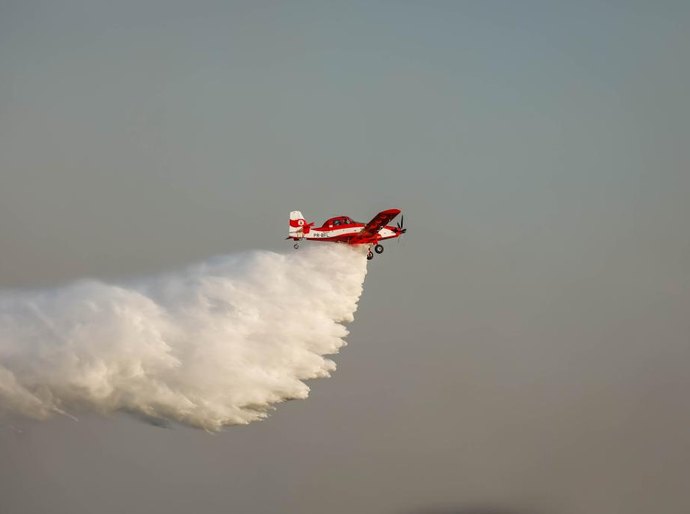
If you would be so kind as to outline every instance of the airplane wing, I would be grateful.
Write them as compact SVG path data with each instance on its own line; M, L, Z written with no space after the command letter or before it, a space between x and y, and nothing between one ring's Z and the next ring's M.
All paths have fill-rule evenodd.
M370 222L366 224L364 228L350 239L349 243L360 243L367 242L376 236L380 230L384 227L401 212L399 209L388 209L377 214Z

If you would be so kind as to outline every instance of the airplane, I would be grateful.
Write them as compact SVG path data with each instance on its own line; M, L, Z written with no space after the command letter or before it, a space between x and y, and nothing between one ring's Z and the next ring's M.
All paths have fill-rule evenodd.
M383 253L384 248L379 242L383 240L397 238L406 233L407 229L403 227L404 217L394 226L386 225L402 211L398 209L388 209L379 213L370 221L366 224L357 222L346 216L336 216L325 221L321 227L313 227L314 223L308 223L300 211L290 211L289 232L287 239L294 239L294 249L299 249L299 241L306 239L307 240L343 243L354 245L369 245L367 260L373 259L374 255L371 250L372 245L377 254Z

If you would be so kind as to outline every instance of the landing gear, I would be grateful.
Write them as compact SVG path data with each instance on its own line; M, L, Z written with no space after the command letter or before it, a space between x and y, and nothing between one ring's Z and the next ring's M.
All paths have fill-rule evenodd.
M377 244L376 244L373 249L378 254L379 254L383 253L384 249L383 245ZM370 246L369 248L367 258L368 260L372 260L374 256L374 255L372 251Z
M299 249L299 243L295 243L293 246L293 247L295 250Z

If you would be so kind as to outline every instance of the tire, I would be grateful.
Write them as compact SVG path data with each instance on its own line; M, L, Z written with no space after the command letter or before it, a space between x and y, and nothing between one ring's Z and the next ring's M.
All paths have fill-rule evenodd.
M374 255L371 251L369 252L368 252L367 256L367 260L372 260L374 256Z
M382 254L384 250L384 248L382 245L378 244L374 247L375 252L378 254Z
M299 247L299 244L297 243L296 242L293 246L296 251Z

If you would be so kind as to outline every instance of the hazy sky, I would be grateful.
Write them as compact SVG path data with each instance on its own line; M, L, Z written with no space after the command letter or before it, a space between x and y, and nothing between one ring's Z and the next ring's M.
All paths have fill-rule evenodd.
M46 287L87 276L113 280L172 269L213 255L253 249L293 251L286 237L288 211L298 209L315 222L340 213L363 221L385 207L403 208L409 235L371 262L360 307L334 377L312 383L311 399L281 405L268 420L213 435L185 428L160 429L125 417L63 419L0 429L0 513L188 513L537 514L684 513L690 512L690 200L690 4L682 1L264 2L196 1L0 0L0 287Z

